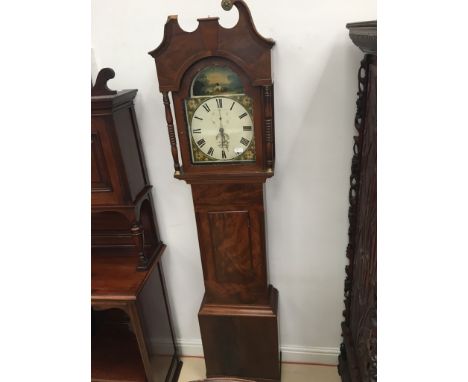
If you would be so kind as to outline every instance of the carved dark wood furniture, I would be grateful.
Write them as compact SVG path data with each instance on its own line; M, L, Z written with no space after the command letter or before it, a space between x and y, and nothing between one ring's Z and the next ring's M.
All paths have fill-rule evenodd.
M113 69L103 69L98 76L91 96L92 116L92 237L91 260L92 267L91 284L92 327L92 369L91 376L93 381L109 381L176 382L182 365L176 350L162 267L160 262L165 246L159 238L147 175L133 105L136 90L116 92L107 88L107 80L114 77Z
M377 107L377 21L370 22L352 23L347 25L352 40L365 54L358 73L358 95L355 127L358 133L354 140L354 155L352 161L349 198L350 202L349 213L349 242L346 255L350 262L346 268L344 321L342 325L343 341L339 358L339 372L344 382L372 382L377 380L377 275L376 271L377 251Z
M231 29L221 28L216 17L199 19L199 27L191 33L181 30L176 16L170 16L165 26L163 42L150 54L155 60L160 90L163 97L176 178L191 184L205 284L205 294L198 314L208 378L226 377L266 381L280 381L280 357L278 337L278 291L268 283L264 209L264 182L274 174L274 135L273 84L271 74L271 52L274 42L261 36L256 30L248 7L242 0L222 0L222 6L227 11L236 6L239 12L239 22ZM177 139L170 102L172 97L177 127Z

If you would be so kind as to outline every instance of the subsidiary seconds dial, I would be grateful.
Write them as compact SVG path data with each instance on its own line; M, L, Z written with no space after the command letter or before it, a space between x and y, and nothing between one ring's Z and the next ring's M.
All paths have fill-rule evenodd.
M191 125L191 133L193 141L204 154L216 160L223 161L227 161L235 159L244 153L251 144L253 137L253 122L249 113L243 105L236 100L228 97L213 97L201 103L195 111L192 118Z

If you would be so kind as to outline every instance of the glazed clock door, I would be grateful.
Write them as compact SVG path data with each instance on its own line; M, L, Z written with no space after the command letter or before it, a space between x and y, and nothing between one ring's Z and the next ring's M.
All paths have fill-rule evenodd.
M216 161L236 161L249 160L250 156L246 158L243 154L248 150L253 143L253 123L250 114L242 104L234 98L222 97L213 97L208 99L200 104L194 112L188 112L188 123L190 128L192 159L193 163L207 163L211 160Z

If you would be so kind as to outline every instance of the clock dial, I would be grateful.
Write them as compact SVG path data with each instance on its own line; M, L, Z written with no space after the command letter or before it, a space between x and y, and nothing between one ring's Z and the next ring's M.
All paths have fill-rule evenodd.
M231 161L253 160L252 152L254 136L254 128L251 114L247 108L250 106L250 98L245 96L217 96L215 97L205 98L201 99L193 114L188 112L189 126L191 137L193 160L197 162L197 150L201 151L210 160L226 162Z

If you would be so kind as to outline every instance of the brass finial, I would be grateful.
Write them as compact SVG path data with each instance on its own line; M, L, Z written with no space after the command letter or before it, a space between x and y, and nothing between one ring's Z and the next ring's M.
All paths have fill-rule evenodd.
M231 0L222 0L221 5L224 10L228 11L232 9L233 5L233 1Z

